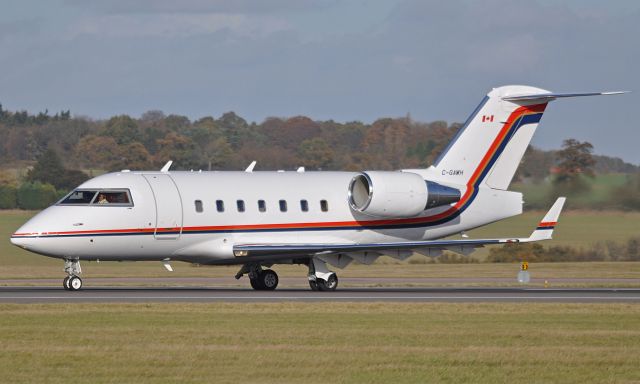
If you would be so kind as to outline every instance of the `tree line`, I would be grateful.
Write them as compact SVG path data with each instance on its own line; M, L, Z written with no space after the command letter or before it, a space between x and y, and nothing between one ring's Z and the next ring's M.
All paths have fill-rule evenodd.
M0 157L4 163L34 162L48 149L52 149L62 156L64 162L69 168L86 170L111 171L124 168L137 169L157 168L171 158L178 169L243 169L251 160L257 160L262 169L291 169L298 166L321 170L391 169L406 167L426 167L454 134L459 125L442 122L420 123L407 118L393 119L380 119L371 124L356 122L315 121L303 116L288 118L269 118L259 124L249 122L232 112L225 113L220 118L206 117L193 121L184 116L164 114L158 111L149 111L137 119L125 115L115 116L103 122L82 118L51 118L37 125L32 115L25 118L0 120L0 133L5 138L0 146ZM22 124L29 120L33 124Z

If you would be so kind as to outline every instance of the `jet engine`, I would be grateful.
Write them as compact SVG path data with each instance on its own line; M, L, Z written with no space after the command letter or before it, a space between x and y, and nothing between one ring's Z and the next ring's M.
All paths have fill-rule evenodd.
M351 209L357 212L378 217L412 217L418 215L427 209L446 205L460 201L461 194L459 190L430 181L426 181L418 174L407 172L372 171L360 173L352 178L348 190L348 198Z

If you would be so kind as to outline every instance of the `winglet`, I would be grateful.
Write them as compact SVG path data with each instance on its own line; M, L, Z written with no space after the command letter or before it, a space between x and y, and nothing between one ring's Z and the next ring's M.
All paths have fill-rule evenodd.
M565 197L559 197L544 217L537 227L533 232L530 237L524 240L526 242L546 240L552 239L552 234L566 199Z
M161 168L160 172L164 172L164 173L168 172L172 164L172 160L170 160Z

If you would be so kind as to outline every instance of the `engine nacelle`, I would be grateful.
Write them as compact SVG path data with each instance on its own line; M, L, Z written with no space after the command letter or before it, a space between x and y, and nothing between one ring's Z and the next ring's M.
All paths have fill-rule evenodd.
M426 181L418 174L407 172L372 171L374 172L364 172L352 178L348 190L349 204L354 211L377 217L412 217L418 215L427 209L450 204L459 201L461 195L459 190L430 181Z

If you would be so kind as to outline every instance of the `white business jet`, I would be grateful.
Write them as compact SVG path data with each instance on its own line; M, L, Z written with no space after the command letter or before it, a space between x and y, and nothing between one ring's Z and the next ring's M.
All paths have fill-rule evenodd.
M169 271L171 260L210 265L241 265L237 278L247 275L255 290L274 290L278 284L278 275L270 267L276 264L304 264L308 266L308 281L312 290L333 291L338 285L338 277L327 265L343 268L354 260L368 265L384 254L402 260L415 253L436 256L447 250L466 254L487 244L530 242L550 239L565 199L560 197L528 238L444 239L449 236L523 213L523 195L507 189L549 101L567 97L614 94L623 92L559 94L527 86L503 86L489 92L435 163L427 169L410 169L397 171L333 172L304 172L303 168L290 172L253 172L254 162L245 172L170 172L170 162L160 171L124 171L102 175L85 182L54 205L37 214L11 236L11 243L32 252L64 260L67 275L62 286L69 291L82 288L80 260L116 261L161 261Z

